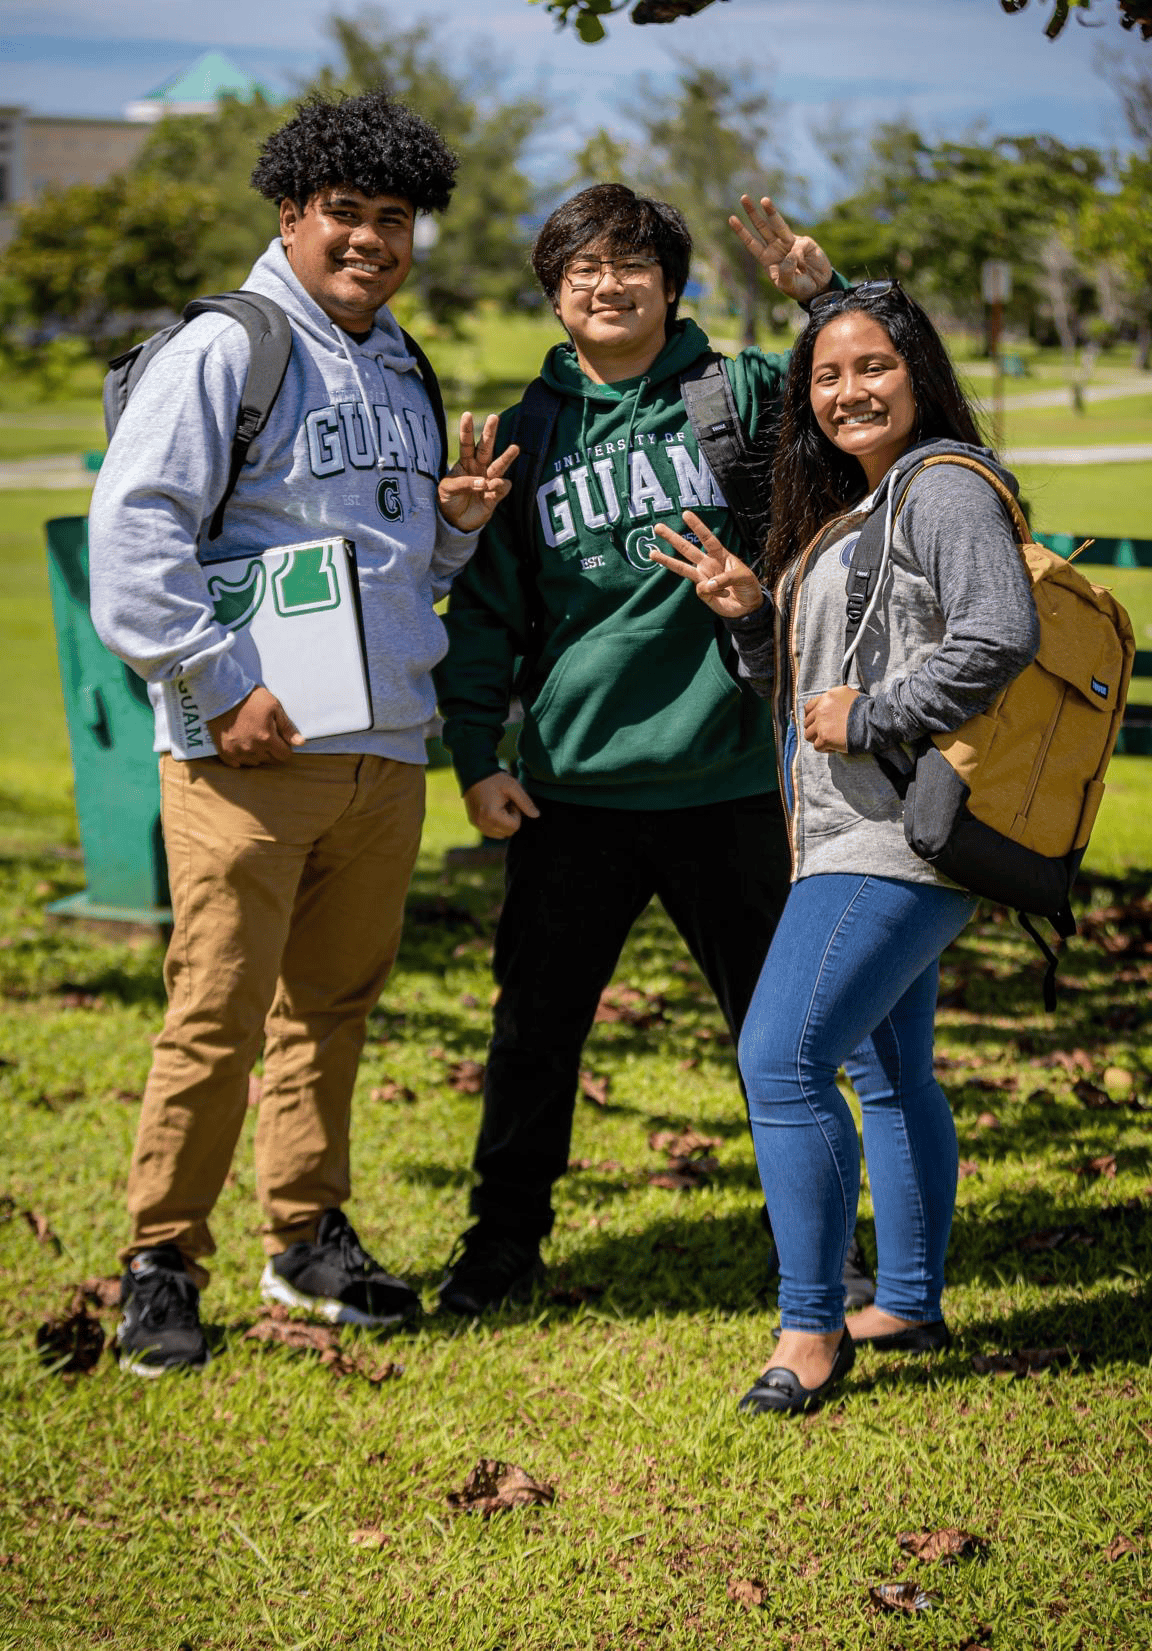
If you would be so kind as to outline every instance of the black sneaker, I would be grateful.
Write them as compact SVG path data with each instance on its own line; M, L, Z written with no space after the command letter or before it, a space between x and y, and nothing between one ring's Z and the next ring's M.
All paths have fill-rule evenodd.
M350 1222L338 1208L322 1212L315 1242L299 1242L268 1261L259 1284L263 1301L304 1309L332 1323L379 1327L394 1326L421 1314L420 1298L406 1282L390 1274L364 1250Z
M493 1230L479 1223L462 1234L449 1259L447 1272L438 1289L441 1310L465 1316L476 1316L507 1301L521 1300L529 1296L544 1274L538 1243Z
M120 1368L144 1378L154 1378L180 1368L203 1368L211 1358L201 1326L198 1309L199 1291L187 1271L183 1257L174 1244L140 1251L130 1259L121 1281L121 1303L124 1315L115 1334Z
M849 1242L843 1270L844 1300L845 1311L857 1310L873 1303L876 1291L875 1281L868 1272L858 1239L854 1235Z

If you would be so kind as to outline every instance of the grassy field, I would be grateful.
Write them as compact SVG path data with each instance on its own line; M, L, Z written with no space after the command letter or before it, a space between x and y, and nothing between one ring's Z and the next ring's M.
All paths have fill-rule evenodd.
M1042 1014L1034 954L1009 921L987 912L945 957L939 1064L956 1112L964 1171L949 1266L952 1351L920 1360L864 1354L833 1404L794 1423L740 1417L735 1402L770 1355L774 1296L731 1050L707 992L660 912L645 914L616 976L632 1015L596 1026L585 1068L608 1086L604 1105L581 1099L544 1290L526 1307L468 1329L436 1318L391 1341L346 1333L310 1348L248 1337L261 1319L250 1123L213 1223L220 1251L204 1306L216 1357L206 1374L148 1385L121 1376L107 1354L87 1373L65 1373L36 1358L35 1328L88 1290L88 1313L110 1333L117 1317L97 1300L124 1232L120 1201L150 1045L163 1013L159 947L51 925L43 907L81 885L39 527L46 515L82 512L86 495L6 493L0 535L0 967L0 1418L0 1651L63 1651L103 1644L129 1651L363 1651L743 1651L939 1647L943 1651L1134 1651L1151 1643L1152 1543L1147 1491L1152 1453L1152 1030L1152 762L1118 760L1088 863L1084 933L1065 960L1059 1013ZM422 1288L428 1305L464 1213L478 1098L461 1085L460 1062L484 1060L499 870L445 868L444 851L472 839L447 771L431 774L429 819L398 969L373 1019L356 1095L354 1219L379 1256ZM1031 471L1024 479L1041 527L1148 534L1152 465ZM555 1503L480 1520L447 1502L482 1457L514 1462L555 1488ZM542 329L518 322L459 372L477 411L504 404L516 349L536 348ZM717 1167L692 1191L652 1183L668 1162L654 1135L689 1127L712 1140ZM975 1534L981 1547L953 1566L908 1557L900 1535L950 1527ZM868 1594L880 1582L915 1582L936 1598L925 1612L884 1611ZM1152 579L1109 573L1146 635L1152 634ZM867 1197L859 1236L875 1254Z

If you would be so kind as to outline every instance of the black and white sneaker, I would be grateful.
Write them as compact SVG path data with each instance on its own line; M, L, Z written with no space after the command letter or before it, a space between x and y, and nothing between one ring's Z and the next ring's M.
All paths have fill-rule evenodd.
M203 1368L211 1358L199 1319L199 1291L187 1271L183 1257L174 1244L140 1251L130 1259L121 1281L121 1303L124 1315L116 1332L119 1368L141 1377L155 1378L180 1368Z
M420 1298L406 1282L390 1274L364 1250L350 1222L338 1208L322 1212L315 1242L299 1242L267 1262L259 1286L263 1301L303 1309L334 1324L385 1327L397 1325L421 1314Z
M438 1288L441 1309L464 1316L476 1316L503 1303L526 1299L545 1274L538 1243L487 1228L480 1222L461 1235L450 1257L445 1277Z

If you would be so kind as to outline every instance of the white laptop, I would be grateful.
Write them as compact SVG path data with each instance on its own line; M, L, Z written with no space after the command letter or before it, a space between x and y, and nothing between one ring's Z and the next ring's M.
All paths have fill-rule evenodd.
M235 632L234 658L278 698L305 740L369 729L373 720L365 657L354 546L343 537L270 548L259 555L209 564L205 570L217 621ZM173 754L184 759L213 754L215 750L194 691L185 678L163 684Z

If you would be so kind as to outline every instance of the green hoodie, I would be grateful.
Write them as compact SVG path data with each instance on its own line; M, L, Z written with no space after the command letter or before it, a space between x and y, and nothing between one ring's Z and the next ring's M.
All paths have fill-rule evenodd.
M644 377L603 385L584 376L571 343L556 345L544 360L543 377L563 398L536 498L538 588L544 615L544 645L523 695L525 718L519 739L518 778L533 795L624 809L675 808L733 799L775 789L777 782L770 718L765 704L739 687L723 630L689 583L651 560L652 524L660 519L679 531L684 507L693 509L724 542L742 555L736 526L697 447L680 393L679 375L711 346L693 321L681 321ZM474 557L454 582L446 618L450 652L434 673L445 733L462 789L495 772L518 657L526 651L529 619L510 499L498 509ZM729 362L729 376L742 423L753 440L779 391L788 358L751 348ZM518 408L502 415L498 448L510 439Z

